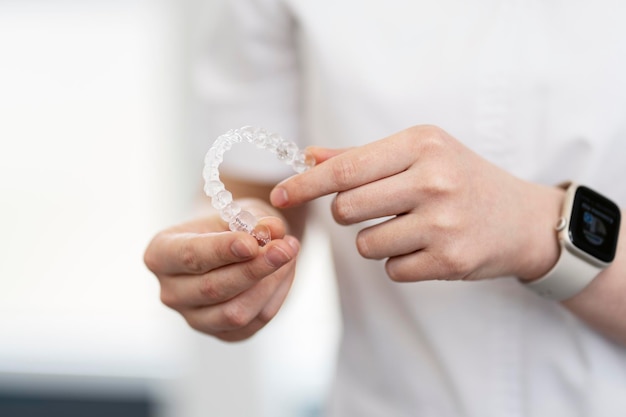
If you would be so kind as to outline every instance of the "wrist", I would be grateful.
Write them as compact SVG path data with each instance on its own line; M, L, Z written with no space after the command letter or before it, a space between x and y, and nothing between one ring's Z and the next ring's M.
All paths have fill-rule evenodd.
M533 184L533 192L529 197L522 223L527 226L522 230L523 244L518 254L524 254L518 257L519 263L516 275L522 282L531 282L544 276L552 269L559 259L560 251L559 239L555 230L555 226L560 216L566 192L561 188Z
M620 209L614 202L590 188L573 183L566 183L560 186L566 190L563 207L556 228L560 249L559 259L554 267L539 279L526 283L528 288L540 295L549 299L562 301L573 297L585 289L598 274L603 269L609 266L615 257L621 219Z

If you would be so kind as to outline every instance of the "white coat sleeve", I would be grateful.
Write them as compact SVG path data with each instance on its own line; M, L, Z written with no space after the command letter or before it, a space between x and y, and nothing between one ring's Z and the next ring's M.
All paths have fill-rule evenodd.
M198 120L195 136L200 160L218 135L230 129L248 125L262 127L297 143L299 130L298 65L296 49L295 26L292 16L279 0L226 0L214 7L215 13L210 19L213 23L206 40L197 47L199 52L193 62L193 89L196 100L194 115ZM293 173L290 169L266 151L260 150L248 144L238 144L226 154L219 172L263 183L273 183Z

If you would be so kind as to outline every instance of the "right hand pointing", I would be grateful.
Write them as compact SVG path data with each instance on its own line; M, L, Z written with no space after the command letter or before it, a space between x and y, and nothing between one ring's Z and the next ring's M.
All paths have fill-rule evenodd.
M300 247L297 238L285 234L285 224L277 217L265 217L259 221L270 228L272 241L263 247L259 247L255 238L243 232L230 232L218 214L198 219L163 230L152 239L144 254L144 263L159 279L162 303L181 313L191 327L225 341L238 341L252 336L275 316L283 302L294 278L296 259ZM271 210L262 203L257 201L263 211Z

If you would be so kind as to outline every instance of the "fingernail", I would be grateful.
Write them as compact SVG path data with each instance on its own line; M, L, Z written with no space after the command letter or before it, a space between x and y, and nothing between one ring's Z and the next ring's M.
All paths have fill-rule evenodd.
M269 265L276 268L281 266L291 260L291 256L288 255L285 251L278 247L274 246L267 251L265 255L265 258Z
M244 242L240 240L237 240L231 244L231 250L235 255L236 256L240 258L247 258L251 256L252 256L252 251L248 245Z
M288 197L287 192L284 188L280 187L276 187L271 193L270 198L270 200L274 206L279 207L283 207L287 205L288 201Z

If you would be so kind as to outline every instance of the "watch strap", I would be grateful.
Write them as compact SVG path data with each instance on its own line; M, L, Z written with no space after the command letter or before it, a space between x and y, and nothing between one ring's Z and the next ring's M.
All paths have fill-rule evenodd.
M561 254L556 264L546 275L539 279L525 284L529 289L546 298L559 301L565 300L574 296L583 290L598 274L602 269L571 253L568 249L565 243L561 240Z
M558 261L547 274L536 280L524 283L526 287L543 297L553 300L561 301L571 298L583 290L599 273L603 268L593 263L570 250L570 244L568 233L574 199L578 184L569 182L561 182L558 186L566 191L563 204L562 215L559 219L555 228L560 246L560 253Z

